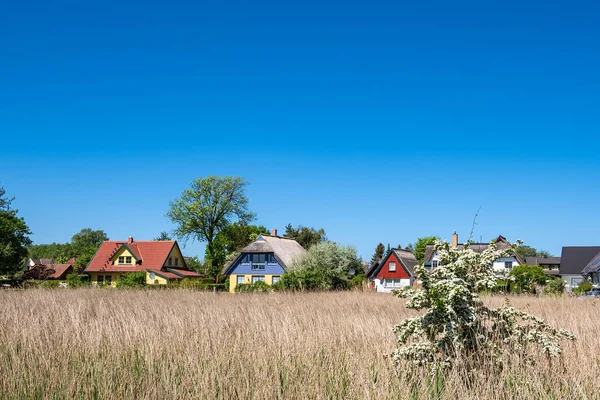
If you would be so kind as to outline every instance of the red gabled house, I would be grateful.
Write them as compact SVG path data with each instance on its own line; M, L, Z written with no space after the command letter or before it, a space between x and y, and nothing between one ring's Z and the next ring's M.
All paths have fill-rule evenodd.
M184 258L176 241L134 241L131 236L127 241L104 241L84 271L89 274L92 284L99 284L115 286L122 273L141 271L146 272L146 284L166 284L170 281L176 281L185 278L199 278L201 275L187 269Z
M407 286L412 286L414 279L415 281L414 267L418 265L416 258L410 251L401 249L391 249L380 262L375 262L368 272L367 277L369 281L369 285L378 292L391 292L392 290Z

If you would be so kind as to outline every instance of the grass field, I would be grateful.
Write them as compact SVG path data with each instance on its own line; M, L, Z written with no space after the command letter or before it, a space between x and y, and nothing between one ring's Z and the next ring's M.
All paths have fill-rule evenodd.
M185 398L286 398L400 398L437 398L428 380L408 371L407 366L394 366L389 357L395 346L391 326L413 313L405 309L403 301L390 295L362 293L281 294L214 294L180 291L134 291L81 289L77 290L56 290L0 291L0 398L34 398L136 398L162 399ZM512 297L511 303L547 319L550 323L572 330L579 339L573 343L565 343L563 360L552 365L516 363L498 374L481 371L481 380L467 389L455 373L448 374L440 397L450 399L571 399L600 398L600 303L569 298L544 298ZM505 298L486 298L487 303L499 305Z

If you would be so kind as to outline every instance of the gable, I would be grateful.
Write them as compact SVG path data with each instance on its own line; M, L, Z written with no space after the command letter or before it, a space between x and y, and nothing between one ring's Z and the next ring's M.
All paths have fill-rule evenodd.
M174 245L173 247L164 261L163 267L168 267L185 268L185 261L183 256L178 245Z
M237 274L269 275L271 274L280 275L284 273L285 269L282 262L272 253L243 253L238 256L234 262L225 272L226 275ZM256 269L256 264L252 264L252 258L256 259L261 267L264 259L264 268Z
M373 271L371 271L368 275L369 278L379 277L382 270L385 277L393 278L391 277L399 278L410 278L412 274L400 257L397 256L393 249L392 249ZM396 272L389 272L389 262L396 262ZM393 274L389 276L387 276L388 274ZM404 274L406 276L399 276Z
M110 260L113 265L122 264L118 262L120 257L131 257L131 263L128 264L131 265L135 265L139 260L138 258L133 251L133 250L124 244L123 244L110 259Z

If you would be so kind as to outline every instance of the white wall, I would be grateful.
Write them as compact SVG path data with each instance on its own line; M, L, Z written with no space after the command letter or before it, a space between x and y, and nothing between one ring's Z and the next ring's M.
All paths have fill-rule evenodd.
M493 262L493 269L497 271L504 270L510 271L510 269L505 267L505 263L508 262L512 262L512 267L514 267L520 265L516 258L514 257L508 257L504 258L501 258Z
M407 286L411 286L411 279L401 279L400 282L401 287L394 287L392 288L383 286L383 282L379 279L373 279L372 281L374 282L375 288L377 292L392 292L392 290Z
M566 275L561 275L561 278L565 281L566 285L566 290L568 291L572 291L573 287L576 287L572 285L572 279L583 279L583 276L580 274L564 274Z

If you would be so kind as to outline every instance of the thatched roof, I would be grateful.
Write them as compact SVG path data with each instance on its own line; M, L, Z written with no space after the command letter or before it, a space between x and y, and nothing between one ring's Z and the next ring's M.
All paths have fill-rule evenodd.
M241 252L241 254L224 267L225 274L244 254L267 253L273 253L278 260L282 263L282 267L287 268L291 265L294 260L306 253L306 251L296 240L288 238L263 234L261 234L256 240L244 248Z
M472 250L477 253L481 253L490 247L490 243L459 243L457 247L458 250L463 250L468 247L468 249ZM496 249L503 251L510 250L513 246L504 237L500 235L495 240ZM432 259L435 253L434 245L427 245L425 251L424 262L431 262Z

